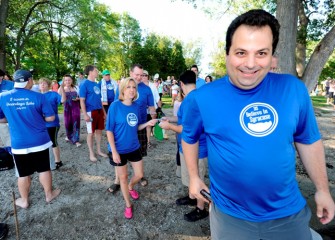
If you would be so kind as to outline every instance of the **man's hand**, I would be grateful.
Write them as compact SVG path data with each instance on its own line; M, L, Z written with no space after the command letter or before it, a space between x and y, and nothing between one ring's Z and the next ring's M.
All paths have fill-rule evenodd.
M91 122L91 117L87 114L84 115L84 120L87 122Z
M190 178L189 191L190 195L198 199L200 199L208 203L211 203L205 198L204 198L200 192L203 189L209 192L209 189L199 177L197 178Z
M162 129L169 130L170 130L170 123L167 121L161 121L159 124L159 125Z
M334 217L335 209L335 205L333 200L329 192L325 192L317 191L315 195L316 209L316 213L319 220L322 224L326 224L330 222Z

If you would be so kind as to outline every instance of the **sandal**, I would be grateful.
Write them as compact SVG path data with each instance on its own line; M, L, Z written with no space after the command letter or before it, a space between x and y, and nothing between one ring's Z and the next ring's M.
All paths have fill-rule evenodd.
M152 145L149 141L147 144L147 148L151 148L152 146Z
M147 186L148 184L148 180L144 177L140 180L140 184L143 186Z
M110 193L114 193L120 190L120 184L116 184L114 183L106 190Z
M57 169L58 169L63 166L63 165L62 161L58 162L55 162L56 168Z

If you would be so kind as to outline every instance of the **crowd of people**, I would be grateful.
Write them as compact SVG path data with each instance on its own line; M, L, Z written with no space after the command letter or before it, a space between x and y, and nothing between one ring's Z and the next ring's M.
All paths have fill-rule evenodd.
M209 76L200 79L197 64L179 75L178 81L173 78L163 81L155 74L153 83L149 82L149 73L139 64L134 64L130 70L130 75L118 84L110 78L109 70L102 71L103 79L98 83L99 70L93 65L86 66L83 74L75 86L71 75L66 75L55 94L48 92L52 84L46 79L39 79L40 94L30 90L34 84L31 73L25 70L16 71L12 82L1 79L0 110L0 123L8 123L13 157L17 169L20 198L16 199L16 206L28 209L31 180L30 176L35 172L39 172L39 179L44 189L46 201L50 202L59 196L61 190L52 188L52 177L49 156L49 148L54 152L56 166L61 167L62 163L58 157L57 133L59 129L58 111L54 108L60 103L64 104L64 119L68 141L80 147L79 137L80 129L80 108L86 125L89 161L96 162L98 157L108 158L115 171L114 184L107 189L112 193L121 190L125 202L124 217L130 220L134 215L133 201L140 198L136 183L146 186L148 182L144 168L143 157L147 156L150 139L151 128L158 123L161 128L177 132L177 168L183 184L189 188L189 194L176 200L176 204L195 206L193 210L183 215L186 221L194 222L210 216L211 238L215 240L246 239L318 239L318 235L309 227L311 211L300 191L295 176L296 150L316 188L315 199L317 210L316 214L322 224L327 224L334 218L335 206L329 189L323 144L307 89L295 76L270 72L279 37L280 25L274 16L263 10L251 10L235 18L228 28L226 36L226 60L227 76L215 81ZM157 111L161 106L161 97L168 92L172 95L173 116L157 117ZM101 138L105 129L108 141L108 154L102 149ZM208 167L210 187L203 181ZM128 181L128 160L134 171ZM209 202L209 212L205 206Z

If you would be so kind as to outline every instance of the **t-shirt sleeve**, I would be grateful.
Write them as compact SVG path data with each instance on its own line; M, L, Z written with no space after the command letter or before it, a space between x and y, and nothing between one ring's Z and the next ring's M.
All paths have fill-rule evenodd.
M86 95L87 91L85 82L83 82L79 87L79 94L80 98L86 98Z
M154 99L153 94L150 88L148 87L147 102L148 106L151 107L155 105L154 103Z
M318 127L312 103L308 94L308 92L305 86L302 86L303 89L298 92L302 93L298 97L302 100L300 106L300 111L299 116L298 123L295 134L294 135L294 141L297 142L304 144L311 144L319 140L321 137Z
M46 117L54 116L55 114L51 104L49 101L47 101L45 94L42 94L41 102L42 108L43 116Z
M198 105L196 101L196 95L191 93L183 100L182 104L183 110L182 115L183 113L182 122L183 129L182 134L182 138L186 143L193 144L197 142L200 138L200 136L203 131L203 124L201 116ZM180 108L179 111L181 110Z
M56 94L57 102L58 106L61 102L61 95L57 93Z

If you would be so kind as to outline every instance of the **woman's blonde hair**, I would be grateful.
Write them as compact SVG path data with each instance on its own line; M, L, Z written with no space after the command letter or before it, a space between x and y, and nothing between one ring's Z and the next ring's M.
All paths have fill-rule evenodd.
M46 82L49 88L50 88L51 84L51 81L47 78L40 78L38 82L39 84L43 82Z
M124 89L128 86L131 81L135 83L136 91L134 98L133 97L132 101L136 100L138 96L138 91L137 93L138 87L136 82L133 78L129 77L125 79L124 79L120 82L119 89L119 100L122 101L124 100Z

